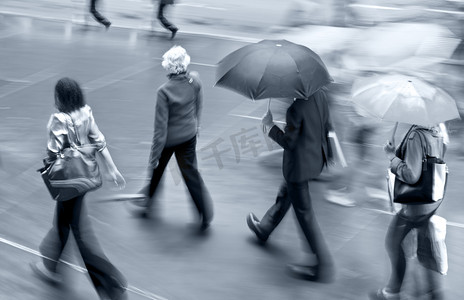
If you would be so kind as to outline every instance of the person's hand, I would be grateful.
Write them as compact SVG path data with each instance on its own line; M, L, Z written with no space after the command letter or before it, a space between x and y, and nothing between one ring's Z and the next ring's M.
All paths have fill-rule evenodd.
M274 126L272 113L271 112L269 109L263 117L262 120L262 124L265 126L270 127Z
M197 127L197 131L196 136L198 140L200 137L200 128L202 127Z
M394 144L393 144L389 141L387 141L383 148L389 160L391 160L396 156L395 153L396 148Z
M126 184L126 182L124 178L120 172L117 169L111 172L110 171L110 175L112 179L116 186L120 189L124 189Z

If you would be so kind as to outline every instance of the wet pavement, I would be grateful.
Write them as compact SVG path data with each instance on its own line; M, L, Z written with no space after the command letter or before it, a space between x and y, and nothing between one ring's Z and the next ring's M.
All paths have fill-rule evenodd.
M96 26L83 26L69 22L2 15L0 21L0 154L1 158L0 185L0 299L97 299L90 282L79 268L65 267L67 284L62 289L48 286L32 275L28 263L39 259L36 251L41 240L51 225L54 204L35 170L39 168L45 153L46 123L53 108L53 86L61 76L70 76L82 83L87 100L103 133L116 163L127 180L126 192L135 193L145 184L147 163L152 133L156 88L167 79L159 61L161 55L175 43L184 46L192 57L191 69L199 72L204 85L204 105L202 130L197 149L200 169L214 201L215 217L210 230L206 236L197 235L194 229L196 221L192 206L173 160L165 175L164 189L158 200L153 219L137 219L130 214L124 202L99 202L114 191L108 183L101 189L86 196L93 225L107 256L126 276L129 282L129 299L270 299L367 299L367 293L385 284L389 271L388 258L383 245L385 232L391 217L387 200L370 197L360 192L354 207L349 208L335 205L323 200L327 189L336 185L336 168L310 184L315 212L337 264L337 280L330 285L296 280L285 273L285 264L306 260L302 240L292 212L286 217L265 246L258 244L246 226L245 217L251 210L261 217L274 200L282 179L279 154L267 154L279 148L262 134L259 120L237 117L243 115L259 117L265 112L267 101L251 101L224 89L214 87L214 65L225 55L247 43L247 39L233 39L180 32L173 42L163 33L131 28L112 28L108 31ZM464 246L464 226L461 179L464 175L464 162L456 123L447 159L451 174L446 199L438 213L449 221L447 240L450 269L445 279L446 299L464 299L464 293L460 288L464 267L464 261L460 251ZM392 124L385 124L372 140L369 150L371 166L363 181L366 186L383 187L387 161L381 150ZM333 105L347 158L354 157L355 146L351 142L344 122L349 105L346 99ZM276 119L284 120L285 103L273 100L272 107ZM420 278L417 271L410 269L405 293L413 296L412 282ZM82 262L75 256L75 249L71 247L63 259L78 267ZM221 151L221 156L214 156L214 147ZM255 142L241 144L240 139Z

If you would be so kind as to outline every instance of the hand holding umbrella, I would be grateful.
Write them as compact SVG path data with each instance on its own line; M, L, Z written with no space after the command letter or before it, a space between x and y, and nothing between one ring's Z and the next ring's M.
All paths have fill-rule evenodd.
M264 129L268 128L271 128L273 125L274 127L273 118L271 111L268 109L266 113L263 117L262 119L263 129L264 133L266 130Z
M386 153L390 161L396 156L395 151L396 151L395 138L395 134L398 126L398 122L397 121L393 129L391 139L387 141L386 145L384 146L384 150Z

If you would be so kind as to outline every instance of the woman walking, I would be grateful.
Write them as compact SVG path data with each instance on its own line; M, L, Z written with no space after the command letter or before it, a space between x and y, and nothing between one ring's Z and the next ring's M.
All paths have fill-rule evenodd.
M174 153L183 178L199 214L201 231L207 229L213 217L212 202L208 191L198 170L196 154L196 142L199 128L202 105L202 86L197 72L188 72L187 68L190 62L190 58L185 49L179 46L174 46L163 55L162 67L168 72L169 80L158 89L157 96L154 134L149 163L152 174L147 194L147 200L141 202L137 201L131 202L142 207L147 213L150 209L156 191L166 166Z
M402 208L394 217L389 227L386 237L385 244L390 260L392 270L388 284L383 288L371 294L369 299L400 299L400 294L404 279L406 270L406 257L405 252L402 246L402 242L411 230L415 229L422 230L426 230L429 220L435 213L443 199L427 204L402 204ZM422 173L423 163L423 159L427 156L443 159L443 134L440 130L439 126L426 127L413 125L405 136L400 146L396 149L394 145L387 143L383 149L390 160L390 167L392 171L400 181L412 185L419 181ZM442 276L437 269L437 263L431 253L419 251L417 252L420 263L427 269L427 298L423 299L443 299L440 282Z
M67 243L69 235L72 231L82 258L91 280L98 294L101 299L126 299L126 279L109 261L103 252L92 229L84 200L85 194L65 201L57 201L53 226L42 242L39 249L44 258L41 262L31 265L36 274L42 278L58 284L62 279L57 268L58 262ZM61 78L55 86L55 105L59 112L51 115L48 125L48 162L53 161L62 150L70 145L70 136L78 136L81 144L94 144L104 161L111 179L121 188L125 186L125 180L116 167L106 146L105 138L98 128L93 116L91 108L86 105L82 91L78 83L71 78Z

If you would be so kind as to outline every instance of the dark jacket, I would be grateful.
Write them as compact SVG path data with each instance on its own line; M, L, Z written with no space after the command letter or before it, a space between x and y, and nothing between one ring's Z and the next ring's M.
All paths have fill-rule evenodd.
M174 0L160 0L160 4L166 4L164 5L172 4L170 5L174 4Z
M150 164L154 164L159 158L164 148L178 145L192 139L197 133L197 128L199 127L202 104L202 86L197 72L192 72L174 75L169 75L169 81L162 85L157 92L157 96L154 133L150 157Z
M308 100L296 99L288 109L286 115L286 125L284 133L278 126L272 126L268 136L284 148L283 161L283 175L287 182L300 182L309 180L319 176L323 168L327 163L329 155L328 133L331 128L328 105L325 92L321 90L312 95Z

